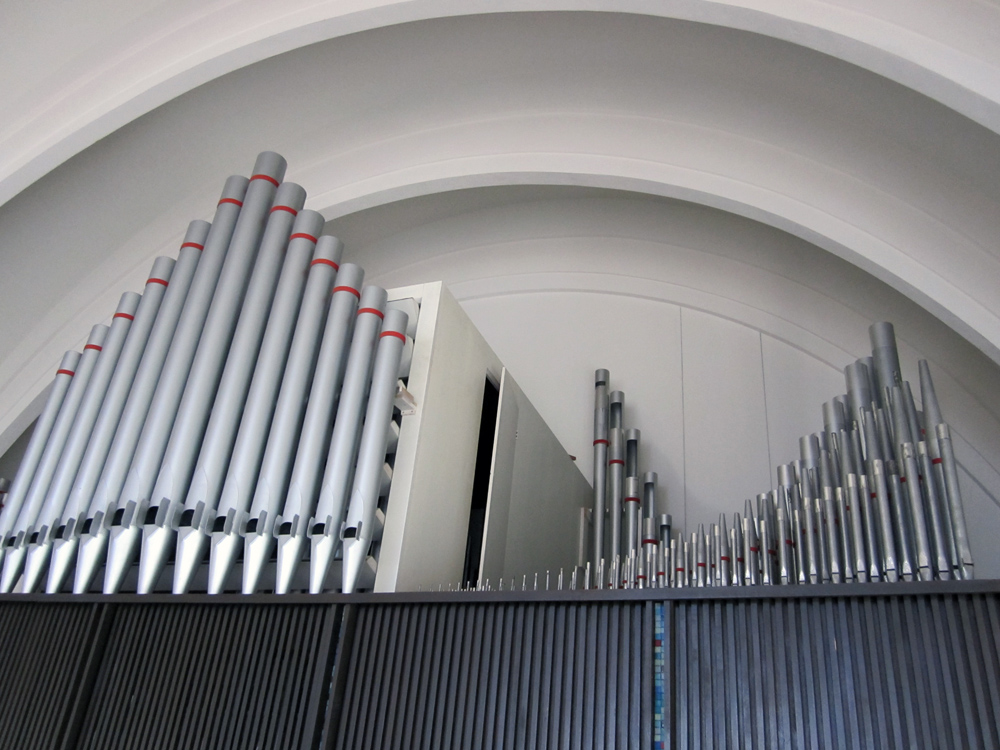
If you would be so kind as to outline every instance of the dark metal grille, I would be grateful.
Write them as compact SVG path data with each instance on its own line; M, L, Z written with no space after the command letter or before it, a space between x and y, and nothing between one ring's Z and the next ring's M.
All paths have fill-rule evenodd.
M0 684L0 748L47 747L80 748L377 748L653 748L1000 748L1000 581L774 588L767 598L745 589L590 592L585 591L374 595L27 597L0 597L0 651L5 669Z
M673 692L668 748L997 748L1000 717L1000 655L1000 614L996 595L974 595L787 599L666 603L667 630L673 629Z
M336 748L402 747L413 748L489 748L649 747L651 739L653 603L624 602L591 604L539 603L360 606L350 655L336 744Z
M155 604L120 607L110 631L104 658L79 741L79 748L206 748L311 747L315 718L307 713L318 670L329 668L322 656L325 630L333 628L330 607L250 605L232 606ZM319 675L321 684L329 682L329 674Z
M86 685L101 608L97 605L6 603L0 608L0 663L3 671L0 680L0 748L58 748L70 725L74 707Z

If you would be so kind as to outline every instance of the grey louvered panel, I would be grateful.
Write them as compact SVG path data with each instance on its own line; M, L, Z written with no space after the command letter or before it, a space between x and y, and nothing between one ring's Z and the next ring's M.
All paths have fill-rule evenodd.
M307 747L313 744L319 702L312 694L316 689L325 690L330 674L317 675L317 670L329 671L325 632L334 627L336 614L330 606L212 605L151 605L118 606L79 740L80 748L208 748Z
M74 729L81 689L86 689L90 680L88 669L93 657L94 644L98 642L102 611L98 605L8 603L0 608L0 663L3 669L0 684L0 742L1 748L60 747Z
M741 746L751 748L1000 748L1000 673L998 596L989 594L964 595L843 597L682 601L666 606L667 629L672 655L667 667L669 722L673 731L668 748L720 748Z
M435 748L443 747L556 749L584 746L650 746L652 717L652 603L513 603L367 605L359 607L349 658L344 663L346 687L339 712L336 748L382 747Z

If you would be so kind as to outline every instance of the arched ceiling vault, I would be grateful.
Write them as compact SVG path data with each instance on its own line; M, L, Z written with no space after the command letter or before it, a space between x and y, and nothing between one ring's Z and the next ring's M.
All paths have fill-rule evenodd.
M7 427L45 380L51 361L112 307L122 288L137 286L153 254L172 254L188 219L208 215L224 174L246 171L255 151L268 147L288 157L291 178L311 191L308 205L334 220L380 206L476 188L534 185L607 189L695 203L769 225L849 262L910 299L1000 364L1000 206L1000 56L998 10L985 4L886 3L873 10L862 2L535 2L179 3L95 1L70 10L90 36L60 38L44 3L18 23L0 24L8 38L0 82L11 102L0 123L0 254L7 272L0 282L1 345L8 355L0 364L0 422ZM103 13L104 23L96 26L87 12ZM406 266L405 248L393 262Z

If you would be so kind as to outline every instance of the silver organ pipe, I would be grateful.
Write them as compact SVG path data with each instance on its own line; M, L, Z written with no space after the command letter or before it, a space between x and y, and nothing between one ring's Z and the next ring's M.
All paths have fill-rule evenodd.
M108 330L107 326L97 324L93 328L76 367L76 371L48 438L19 513L10 532L16 537L13 544L8 545L0 578L0 592L11 593L23 570L30 540L36 529L36 522L84 396Z
M285 160L264 151L250 176L227 180L212 223L192 221L176 259L157 258L142 296L126 293L108 328L96 325L82 355L66 353L0 515L0 589L59 592L72 576L74 592L89 591L102 567L106 593L133 585L140 594L156 590L172 557L175 594L205 585L212 594L239 587L247 594L272 585L278 594L307 587L313 593L337 587L348 592L372 586L398 428L393 421L398 385L409 364L408 318L378 286L363 287L364 269L344 262L341 241L322 234L324 218L304 208L305 190L283 180ZM731 586L971 578L974 572L949 425L943 421L927 362L919 362L921 415L902 373L892 324L878 322L869 329L873 353L845 367L846 392L822 404L822 431L800 438L798 459L777 467L777 487L745 502L744 512L691 533L672 526L663 496L657 501L657 474L641 464L639 430L627 424L622 391L612 391L609 371L595 371L593 508L580 510L578 565L568 580L586 587ZM242 584L231 575L242 561Z

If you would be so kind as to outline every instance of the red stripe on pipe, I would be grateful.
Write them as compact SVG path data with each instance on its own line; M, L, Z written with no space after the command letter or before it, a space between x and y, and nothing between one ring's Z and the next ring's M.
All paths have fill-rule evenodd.
M624 460L617 459L613 459L608 462L611 464L617 464L624 465Z
M932 460L932 464L941 464L943 460L942 458L933 458Z
M637 497L626 497L623 502L634 502L639 503L640 499Z
M67 375L71 377L75 375L75 372L67 369L58 369L56 375L60 374Z
M600 445L598 444L608 445L609 441L605 439L595 439L593 442L594 445Z
M191 247L195 248L199 250L204 250L204 245L199 243L191 242L185 242L179 247L182 249L186 247Z
M699 562L695 564L698 567L706 567L706 563L702 562Z
M148 278L146 284L158 284L162 285L166 287L168 286L168 281L163 279L155 278Z
M290 236L289 241L296 239L307 239L314 243L318 241L316 237L307 233L295 233ZM326 261L338 268L340 267L331 261Z
M343 292L348 292L360 299L360 292L352 287L346 286L336 286L332 291L332 293Z
M904 483L908 480L907 479L905 476L901 476L900 478L900 482L903 483Z
M269 213L273 213L277 211L284 211L289 213L293 216L297 216L298 212L297 210L291 207L282 205L273 206Z
M720 556L720 560L723 561L731 561L731 558L727 556Z
M251 181L256 180L264 180L270 183L276 187L279 187L279 182L274 178L268 175L264 174L254 174L250 179Z
M321 258L317 258L312 261L310 265L312 266L319 265L326 265L330 266L334 268L334 270L339 270L339 265L334 262L330 260Z
M757 547L751 546L750 549L751 552L759 552L759 547Z
M685 572L685 569L681 567L675 569L675 572Z
M660 540L654 539L643 539L641 544L658 544Z
M786 539L785 542L787 545L795 547L794 542L794 541L790 539Z
M219 205L226 203L232 204L242 208L243 202L237 199L229 198L224 198L219 201Z
M98 345L88 344L84 347L84 350L91 349L99 352L102 351L102 347Z
M358 310L358 315L364 313L368 313L373 314L377 316L381 319L384 319L384 314L379 310L375 308L369 308L365 307Z
M123 318L131 321L134 320L134 316L130 314L118 312L120 313L114 313L113 318Z
M383 338L389 336L398 338L405 342L406 338L404 334L394 331L386 331L380 334L380 338Z

